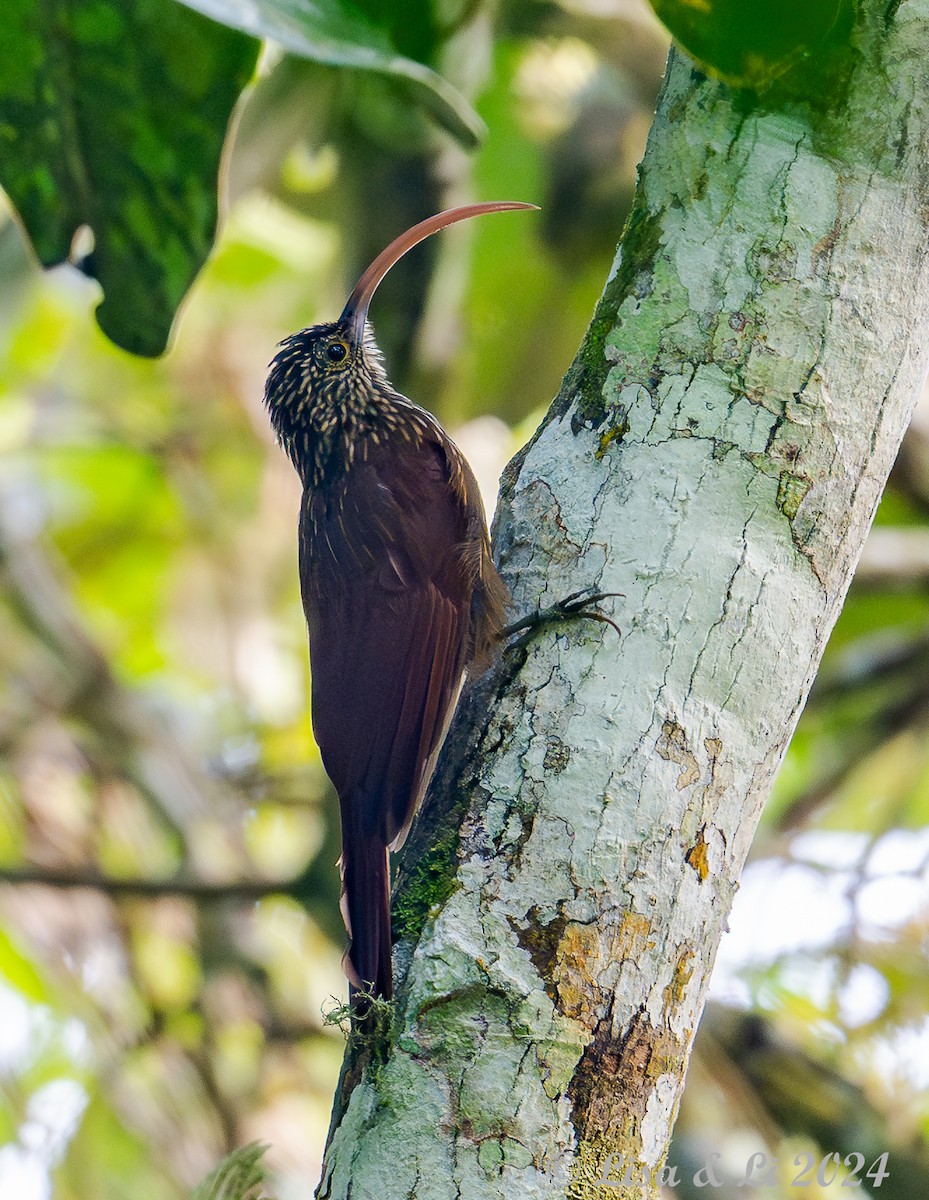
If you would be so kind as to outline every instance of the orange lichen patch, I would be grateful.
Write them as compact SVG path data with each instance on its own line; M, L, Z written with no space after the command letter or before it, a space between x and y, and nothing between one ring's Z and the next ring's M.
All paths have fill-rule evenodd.
M669 718L663 724L656 746L659 756L682 767L676 785L679 791L698 782L700 774L699 765L689 745L686 733L682 726Z
M567 1016L580 1020L590 1013L592 984L598 973L602 958L598 931L596 925L581 925L569 922L557 947L554 975L560 1009Z
M685 854L685 860L697 874L702 882L706 880L710 870L708 858L708 847L704 836L705 825L699 832L696 840Z
M686 949L679 955L671 982L663 990L663 998L666 1011L678 1008L682 1003L686 987L693 975L695 967L695 952L690 949Z
M615 960L623 960L636 957L654 945L650 939L651 927L650 917L632 912L625 912L613 942L611 958Z
M640 914L626 911L615 931L610 931L608 948L603 945L604 931L595 925L567 924L558 945L553 976L557 990L559 1008L565 1015L589 1025L592 1013L596 1006L592 1001L592 992L598 988L598 975L607 964L638 958L652 947L650 918Z

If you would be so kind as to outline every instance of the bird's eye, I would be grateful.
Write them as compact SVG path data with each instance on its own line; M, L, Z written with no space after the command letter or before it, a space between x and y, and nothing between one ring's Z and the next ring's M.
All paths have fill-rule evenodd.
M326 356L329 362L333 364L338 364L344 361L348 353L347 347L344 342L338 341L334 341L326 346Z

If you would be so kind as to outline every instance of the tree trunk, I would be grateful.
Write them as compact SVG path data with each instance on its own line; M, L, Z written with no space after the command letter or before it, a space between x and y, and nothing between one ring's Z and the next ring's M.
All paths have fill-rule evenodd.
M543 427L506 473L495 535L518 612L587 586L625 594L612 603L623 633L583 620L541 631L466 695L427 809L404 856L395 909L399 995L389 1046L377 1056L351 1050L336 1107L320 1196L336 1199L655 1196L711 967L754 830L834 622L926 370L929 193L929 0L883 5L862 2L841 106L828 113L803 100L753 107L673 53L625 239L588 335Z

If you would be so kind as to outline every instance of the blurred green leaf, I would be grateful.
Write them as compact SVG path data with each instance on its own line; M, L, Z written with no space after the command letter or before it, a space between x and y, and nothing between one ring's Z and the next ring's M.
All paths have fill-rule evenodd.
M464 96L445 79L425 64L398 53L384 24L367 18L358 9L338 0L181 0L184 4L232 27L259 37L273 39L292 53L326 64L373 72L391 77L445 129L465 146L474 146L482 139L485 130L482 122Z
M710 72L736 84L751 87L761 86L784 73L825 40L835 25L843 0L776 0L760 5L750 0L649 0L655 13L685 50Z
M7 934L0 928L0 974L23 998L43 1003L48 1003L48 994L45 984L36 968L17 948Z
M13 1104L7 1096L0 1094L0 1145L4 1145L14 1140L18 1131L18 1115L14 1110Z
M158 456L113 443L94 446L52 447L45 452L41 470L52 504L51 530L74 574L74 589L97 632L119 658L122 669L134 675L159 668L163 658L155 636L171 578L172 554L190 534L182 507Z
M138 928L136 932L133 949L136 968L141 984L153 1003L159 1010L182 1011L194 1001L201 982L201 965L191 946L168 934L152 928Z
M124 349L150 357L163 352L174 313L211 247L217 216L216 178L229 114L254 67L259 44L166 0L85 0L36 6L31 0L11 0L5 11L4 37L0 42L0 137L2 182L17 207L43 265L50 266L68 259L76 229L85 224L93 230L94 247L82 267L101 282L105 296L96 316L103 331Z

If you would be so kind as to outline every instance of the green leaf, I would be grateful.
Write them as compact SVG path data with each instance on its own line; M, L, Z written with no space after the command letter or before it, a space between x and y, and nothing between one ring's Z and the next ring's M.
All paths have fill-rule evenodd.
M16 947L6 933L0 930L0 976L4 979L24 998L40 1003L47 1003L48 994L44 981L35 966Z
M755 0L649 0L654 11L676 40L706 70L734 84L755 88L763 86L787 71L823 42L835 25L843 0L770 0L760 4Z
M155 356L165 348L174 312L211 248L217 217L217 174L230 111L254 69L258 43L167 0L51 0L38 6L33 0L8 0L0 48L0 180L15 203L42 263L48 267L68 258L76 228L89 224L96 243L84 269L100 281L105 295L96 315L101 328L117 344L138 354Z
M444 128L465 146L474 146L481 140L485 131L483 123L463 95L441 76L424 64L397 53L386 30L341 0L180 0L190 7L228 25L258 37L272 39L294 54L327 64L373 72L392 77Z

